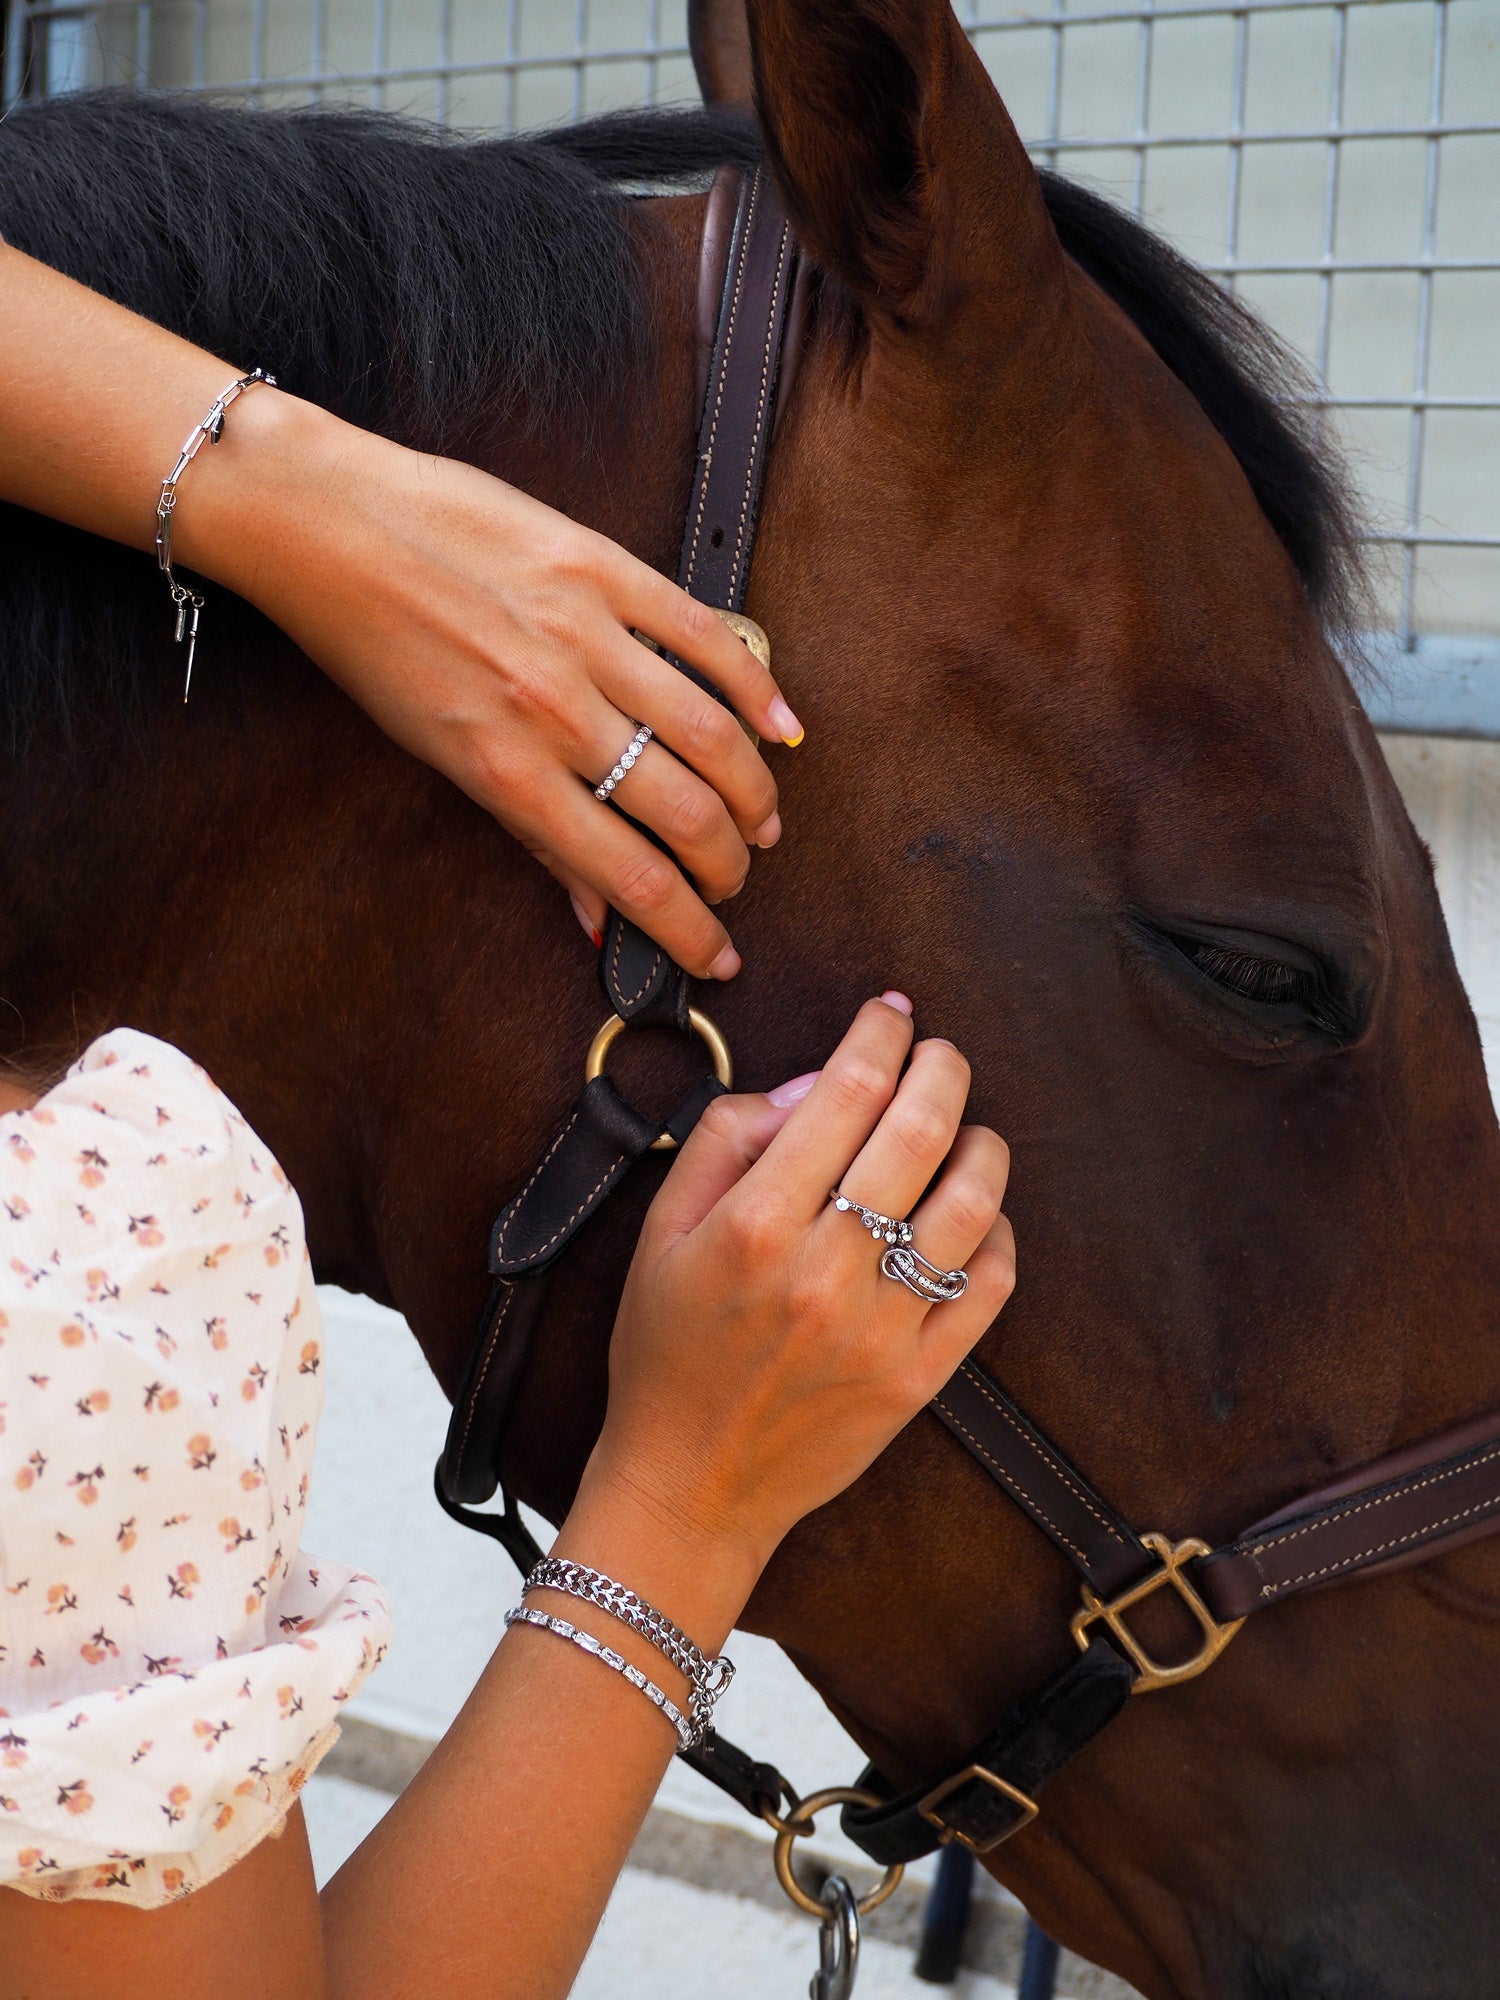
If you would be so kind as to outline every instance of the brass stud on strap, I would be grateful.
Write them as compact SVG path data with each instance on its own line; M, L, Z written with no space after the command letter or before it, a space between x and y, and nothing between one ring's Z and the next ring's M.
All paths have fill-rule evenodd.
M717 1080L727 1090L732 1086L733 1074L732 1056L726 1039L713 1021L698 1009L690 1008L688 1012L689 1025L708 1048ZM589 1048L585 1063L585 1083L592 1082L603 1073L608 1050L629 1025L622 1017L612 1013L599 1028ZM652 1143L649 1150L669 1151L677 1149L678 1141L664 1130Z

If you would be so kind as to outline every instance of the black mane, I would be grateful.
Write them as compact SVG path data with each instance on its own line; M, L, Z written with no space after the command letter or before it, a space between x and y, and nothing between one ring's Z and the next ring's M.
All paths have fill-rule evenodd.
M479 416L601 442L651 362L650 313L627 220L630 188L691 182L722 162L752 164L759 138L741 117L713 110L625 113L516 140L467 139L404 119L351 110L244 111L199 98L104 90L17 107L0 124L0 237L240 365L264 365L292 391L417 448L473 457ZM1196 397L1232 448L1320 610L1337 625L1351 603L1354 541L1340 472L1286 399L1303 381L1287 354L1255 318L1140 224L1085 189L1046 174L1045 197L1064 246L1126 311ZM43 720L73 729L138 708L163 658L164 594L150 559L0 507L0 733L16 746Z

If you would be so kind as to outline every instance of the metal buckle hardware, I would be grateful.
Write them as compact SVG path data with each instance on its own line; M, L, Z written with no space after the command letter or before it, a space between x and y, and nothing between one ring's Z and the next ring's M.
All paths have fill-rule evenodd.
M1219 1623L1183 1571L1184 1564L1212 1553L1207 1543L1192 1537L1174 1545L1162 1534L1152 1532L1141 1535L1142 1544L1159 1558L1160 1567L1106 1602L1087 1584L1082 1589L1083 1608L1072 1617L1070 1630L1081 1651L1088 1650L1090 1627L1102 1619L1118 1644L1138 1672L1131 1692L1141 1694L1194 1679L1218 1658L1245 1620ZM1125 1625L1123 1614L1168 1583L1201 1628L1204 1641L1196 1654L1178 1664L1164 1664L1147 1654Z
M708 1049L717 1079L726 1090L731 1087L733 1075L732 1057L726 1039L713 1021L698 1009L690 1008L688 1012L689 1025ZM623 1018L612 1014L601 1026L590 1045L585 1064L585 1082L591 1082L603 1073L608 1050L629 1025ZM679 1142L668 1133L662 1132L650 1145L652 1151L675 1151Z
M1020 1831L1039 1815L1039 1805L1025 1793L982 1765L972 1764L966 1768L944 1779L927 1794L918 1805L918 1813L939 1831L944 1845L955 1840L977 1854L987 1853ZM1023 1817L1013 1826L988 1841L978 1841L945 1821L935 1808L951 1794L972 1780L979 1780L1023 1809Z

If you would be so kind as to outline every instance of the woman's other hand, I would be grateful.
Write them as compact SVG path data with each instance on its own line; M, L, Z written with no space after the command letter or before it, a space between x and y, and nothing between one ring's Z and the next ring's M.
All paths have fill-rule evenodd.
M579 1500L602 1487L627 1492L673 1532L713 1547L751 1581L790 1526L851 1483L943 1385L1007 1300L1014 1281L1014 1238L1000 1209L1009 1170L1005 1142L984 1126L962 1126L970 1072L960 1052L944 1040L914 1041L908 1001L890 994L866 1005L821 1073L763 1096L724 1097L711 1104L652 1206L627 1283L611 1349L608 1415ZM930 1306L881 1273L879 1251L856 1217L829 1204L834 1187L879 1212L912 1219L917 1250L938 1267L966 1267L970 1286L958 1301Z
M258 390L237 402L220 451L201 454L184 484L174 537L182 563L241 592L278 623L394 740L444 773L507 827L565 886L584 929L597 932L611 903L697 976L732 978L740 959L713 908L742 887L753 846L770 847L781 834L775 780L734 714L631 635L633 629L702 672L762 738L796 744L802 731L772 677L715 614L617 545L476 468L410 451L275 391ZM642 722L656 737L621 784L619 804L667 843L687 873L591 791L616 764Z

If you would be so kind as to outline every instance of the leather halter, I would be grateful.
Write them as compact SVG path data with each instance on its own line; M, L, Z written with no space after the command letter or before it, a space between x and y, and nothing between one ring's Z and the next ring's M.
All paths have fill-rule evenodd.
M859 1781L883 1803L845 1807L843 1829L877 1863L907 1862L952 1839L985 1853L1037 1816L1035 1794L1123 1710L1131 1695L1178 1685L1207 1669L1250 1615L1295 1593L1423 1560L1500 1528L1500 1413L1485 1416L1348 1473L1278 1510L1214 1551L1203 1541L1136 1532L973 1358L966 1361L930 1406L950 1432L1076 1568L1083 1601L1070 1626L1077 1654L936 1779L900 1794L871 1766ZM469 1511L495 1493L505 1424L556 1261L632 1166L663 1137L683 1139L728 1078L706 1077L662 1126L640 1115L601 1073L589 1082L527 1183L496 1219L489 1246L492 1287L436 1472L436 1496L452 1517L499 1540L525 1573L542 1555L507 1493L502 1515ZM738 186L703 403L696 471L678 571L680 585L716 608L738 611L744 596L798 270L797 245L767 174L717 177L704 238L704 272L716 275L730 191ZM600 976L617 1024L691 1029L688 977L641 931L612 912L600 958ZM782 1775L713 1733L683 1758L755 1814L774 1814L791 1790ZM1128 1621L1136 1606L1162 1590L1174 1594L1197 1628L1197 1651L1165 1663L1149 1655Z

